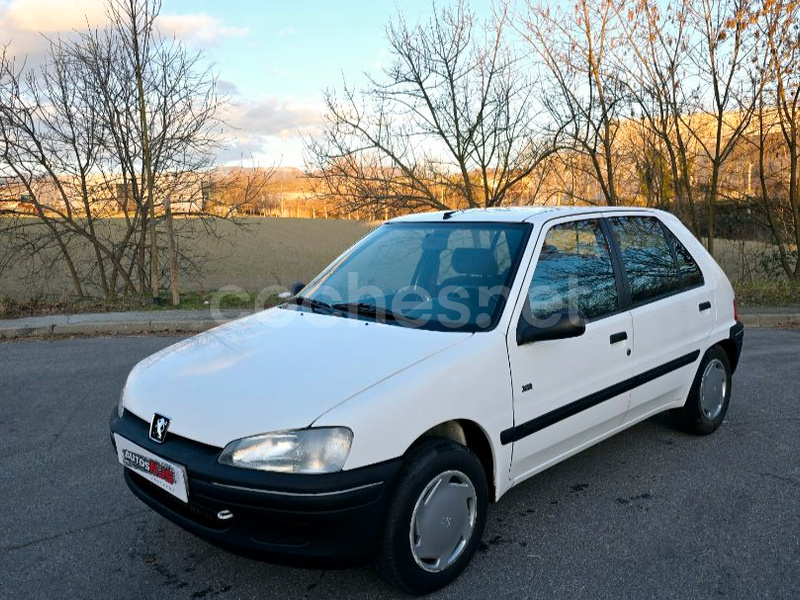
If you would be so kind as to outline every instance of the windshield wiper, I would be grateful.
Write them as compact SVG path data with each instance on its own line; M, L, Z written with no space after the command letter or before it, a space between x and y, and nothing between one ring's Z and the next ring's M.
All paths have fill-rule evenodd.
M294 296L288 300L288 303L308 307L315 311L320 311L326 314L332 314L334 311L334 307L327 303L313 298L302 296Z
M380 318L396 321L402 318L388 309L380 308L373 304L361 302L351 302L349 303L338 303L330 305L332 308L344 312L351 312L356 314L382 319Z

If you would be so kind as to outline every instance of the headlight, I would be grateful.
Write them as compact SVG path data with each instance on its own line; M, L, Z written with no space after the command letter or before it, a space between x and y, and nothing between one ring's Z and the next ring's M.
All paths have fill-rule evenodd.
M312 474L337 472L341 470L348 456L353 436L351 429L341 427L326 427L268 433L233 441L225 447L217 461L222 464L244 468L275 472Z

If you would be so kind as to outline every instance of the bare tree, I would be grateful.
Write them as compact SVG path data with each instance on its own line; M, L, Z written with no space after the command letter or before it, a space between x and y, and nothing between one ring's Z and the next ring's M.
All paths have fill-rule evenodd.
M203 180L215 179L221 186L225 176L209 171L221 140L215 77L198 53L191 53L175 39L162 36L155 25L160 6L159 0L108 0L109 25L52 41L47 61L39 70L32 70L3 55L0 65L0 175L12 178L24 191L39 220L19 218L17 231L47 231L47 247L55 246L71 274L76 295L83 297L87 283L100 289L106 298L149 291L156 298L164 273L158 260L160 250L166 250L174 304L179 302L178 270L194 249L178 242L184 222L171 220L176 209L201 217L226 217L235 214L235 209L206 211ZM82 246L90 245L94 259L87 262ZM122 223L105 219L110 213L123 214Z
M780 266L789 278L800 279L800 179L800 55L800 4L787 0L762 0L759 9L760 52L766 59L766 67L763 72L765 84L760 91L758 98L756 136L755 141L758 161L759 201L777 248Z
M615 141L621 121L625 116L626 101L625 87L620 83L612 55L619 36L617 17L612 0L577 0L571 10L552 7L548 4L529 0L527 6L527 15L519 21L518 30L534 51L545 74L540 97L549 112L552 130L560 135L564 132L570 141L570 150L579 156L569 162L585 171L599 187L602 202L613 206L620 203L615 174ZM595 204L598 200L584 195L581 199Z
M697 235L700 227L695 195L692 165L696 163L697 144L683 123L684 117L693 110L693 100L698 94L697 85L690 75L688 54L692 48L687 21L688 2L665 3L646 0L639 2L614 5L625 41L615 55L615 60L628 94L639 113L641 127L651 132L658 142L658 149L669 169L663 173L672 189L676 211Z
M317 192L342 199L349 210L384 208L394 210L412 210L426 207L438 209L500 205L552 150L537 134L537 107L534 84L503 37L509 15L504 8L492 23L481 25L463 1L442 10L434 5L431 20L413 28L401 17L388 26L386 32L394 61L377 77L370 77L368 87L358 92L345 84L341 92L328 91L325 96L327 112L323 136L307 142L307 169L319 183Z
M177 287L177 249L171 225L172 217L169 202L163 202L171 193L168 185L180 186L178 174L189 174L210 168L219 142L217 113L220 103L216 93L216 79L210 69L202 65L202 54L188 52L182 44L159 34L156 25L161 0L110 0L108 5L109 27L88 32L72 48L77 58L92 69L100 99L105 110L105 124L109 143L108 150L122 170L133 202L142 208L139 261L143 268L144 235L149 237L149 282L151 294L156 298L159 292L158 232L156 226L160 214L164 216L173 304L180 302Z
M84 292L75 259L69 248L71 239L80 238L92 246L101 290L106 297L111 296L106 275L106 262L111 259L109 248L98 234L92 203L94 188L92 173L101 161L102 137L99 123L86 87L81 84L85 72L80 64L73 61L58 40L50 44L48 65L39 72L25 72L4 56L0 68L0 144L3 172L21 186L53 243L57 245L70 272L77 296L83 298ZM28 223L21 223L20 228L30 228Z
M756 57L754 27L755 17L752 0L701 0L694 2L685 1L687 18L691 33L697 40L688 56L694 68L692 74L699 79L701 86L696 98L696 110L683 115L682 123L696 141L707 164L705 191L707 218L707 249L713 254L715 233L715 207L718 200L723 166L733 152L741 137L751 123L763 78L753 75L750 64Z

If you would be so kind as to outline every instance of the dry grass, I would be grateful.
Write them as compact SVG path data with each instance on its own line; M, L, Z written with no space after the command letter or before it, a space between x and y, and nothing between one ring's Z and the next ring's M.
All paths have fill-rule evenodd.
M800 306L800 282L783 279L779 280L737 281L733 283L739 304L742 308L757 306Z
M238 286L248 290L259 290L267 286L279 284L287 287L297 280L308 282L342 252L374 228L377 224L355 221L312 219L286 219L267 218L251 220L245 229L237 228L228 223L222 223L226 228L222 239L206 241L204 250L211 257L203 266L203 274L190 279L185 284L187 290L215 290L228 285Z
M342 220L254 218L245 220L244 228L229 222L220 222L216 225L219 238L197 235L202 224L194 219L181 222L184 250L197 259L201 267L199 273L182 276L181 290L197 292L215 290L228 286L237 286L247 290L257 291L271 285L289 286L293 282L299 280L307 282L340 253L375 227L375 223ZM0 298L15 300L41 299L50 302L69 302L73 289L65 267L62 262L55 263L54 267L43 271L34 278L29 278L31 263L24 261L11 266L0 275ZM119 226L111 218L104 225L109 227ZM39 256L34 260L40 265L47 258ZM75 253L80 259L83 248Z
M762 242L721 239L715 239L715 258L732 281L756 281L777 279L781 278L783 274L775 255L775 249L773 245Z

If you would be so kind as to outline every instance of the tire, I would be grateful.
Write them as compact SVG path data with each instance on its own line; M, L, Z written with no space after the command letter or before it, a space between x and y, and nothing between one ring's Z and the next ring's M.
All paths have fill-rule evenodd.
M670 412L677 426L686 432L697 435L706 435L715 431L722 423L726 415L729 405L731 389L731 369L729 360L725 351L720 346L714 346L706 352L700 364L684 406Z
M467 567L481 540L485 524L488 501L487 479L482 466L473 451L451 440L435 438L424 442L413 448L405 460L390 502L377 560L378 573L387 583L408 593L418 595L429 593L450 583Z

